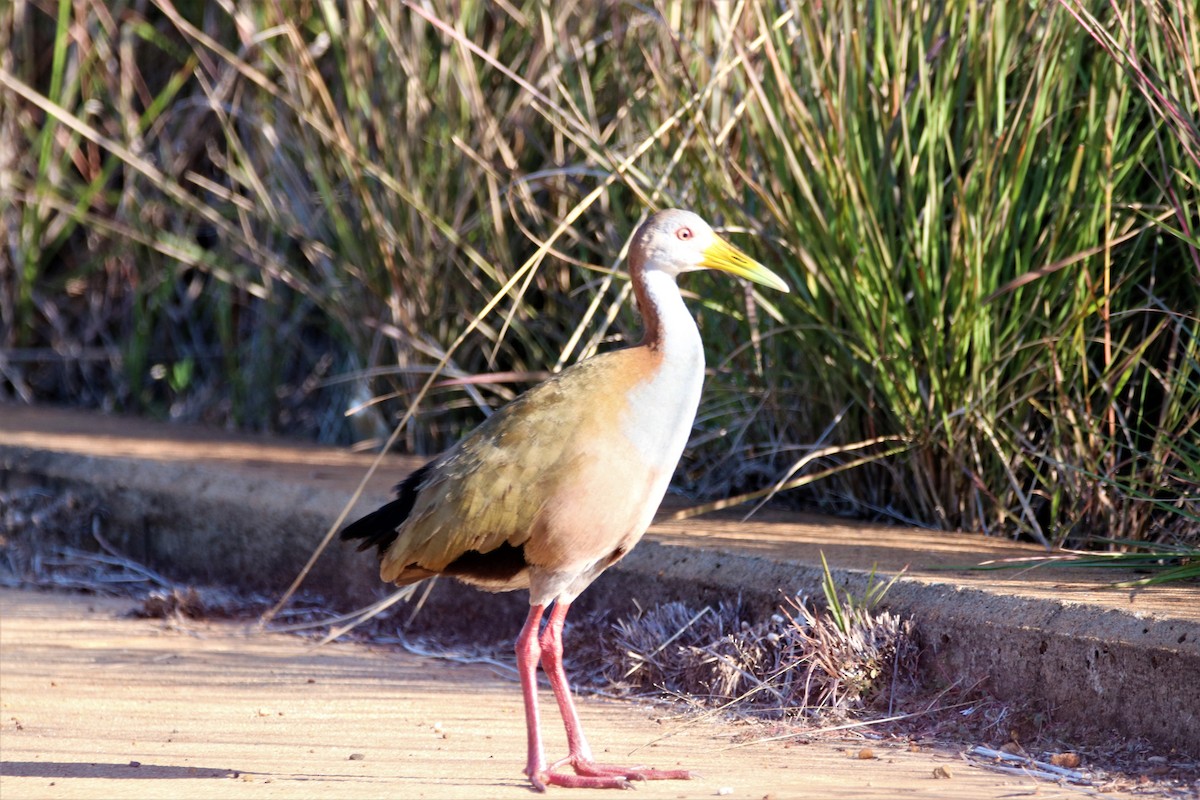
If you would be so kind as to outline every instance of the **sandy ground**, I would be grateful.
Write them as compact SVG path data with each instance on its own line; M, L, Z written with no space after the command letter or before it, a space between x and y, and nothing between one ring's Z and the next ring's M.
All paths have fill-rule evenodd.
M524 730L518 685L497 668L435 660L379 648L338 643L317 649L295 636L248 635L243 625L223 622L173 622L128 618L129 601L0 589L0 796L5 800L28 798L424 798L473 800L534 797L523 778ZM966 764L954 752L924 751L854 739L787 745L779 742L732 748L739 730L725 723L686 724L657 710L624 702L583 699L580 714L599 759L669 767L681 764L702 773L694 781L638 784L639 798L949 798L1080 797L1080 789L998 774ZM566 747L556 717L548 717L545 730L552 759ZM613 796L613 791L550 789L550 795ZM938 767L949 770L950 778L935 778ZM874 758L859 758L868 747Z

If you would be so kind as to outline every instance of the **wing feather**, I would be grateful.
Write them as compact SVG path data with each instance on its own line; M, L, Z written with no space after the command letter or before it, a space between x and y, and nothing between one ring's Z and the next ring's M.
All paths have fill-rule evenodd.
M520 548L540 529L546 507L560 500L559 495L577 469L578 461L595 449L595 430L603 430L624 407L617 397L596 397L589 387L611 385L612 372L621 370L623 350L588 360L539 385L499 410L433 464L398 535L382 558L381 577L392 582L408 570L439 572L468 552L488 553L506 544Z

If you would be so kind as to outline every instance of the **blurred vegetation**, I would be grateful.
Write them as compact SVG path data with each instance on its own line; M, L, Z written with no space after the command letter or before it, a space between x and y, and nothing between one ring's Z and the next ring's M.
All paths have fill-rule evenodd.
M1049 543L1200 543L1200 77L1200 10L1188 0L1130 3L878 2L770 3L398 2L15 0L0 10L0 214L6 234L0 262L0 397L78 404L347 442L385 436L394 418L420 401L402 446L433 453L546 372L639 336L619 256L630 232L650 207L696 208L793 283L794 294L765 296L718 277L687 278L711 357L704 405L676 487L696 498L782 496L810 507L950 529L982 530Z

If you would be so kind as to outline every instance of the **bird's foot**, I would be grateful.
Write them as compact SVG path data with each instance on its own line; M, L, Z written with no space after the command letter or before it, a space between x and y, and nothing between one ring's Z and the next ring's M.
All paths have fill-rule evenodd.
M534 772L529 776L536 791L544 791L547 784L571 788L600 788L633 789L633 781L658 780L687 780L693 778L689 770L669 770L655 769L641 766L631 767L603 764L588 760L568 756L546 768ZM559 772L559 768L569 763L575 774Z

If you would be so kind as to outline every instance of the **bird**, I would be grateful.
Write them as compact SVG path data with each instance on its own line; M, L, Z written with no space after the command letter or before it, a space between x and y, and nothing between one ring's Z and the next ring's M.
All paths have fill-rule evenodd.
M524 702L528 746L525 774L536 791L547 787L632 788L630 781L689 779L692 772L598 764L584 735L563 666L562 632L570 604L594 579L632 550L650 525L688 441L700 401L706 361L699 331L675 280L683 273L706 269L726 272L786 293L790 288L780 277L722 238L699 215L683 209L658 211L641 224L631 238L626 262L644 332L639 344L590 357L564 369L496 411L458 443L407 477L395 490L395 499L342 529L342 540L361 540L358 551L377 548L381 580L403 586L440 574L492 592L528 589L530 609L514 646ZM541 738L537 678L539 664L547 677L566 729L568 756L551 764L546 761Z

